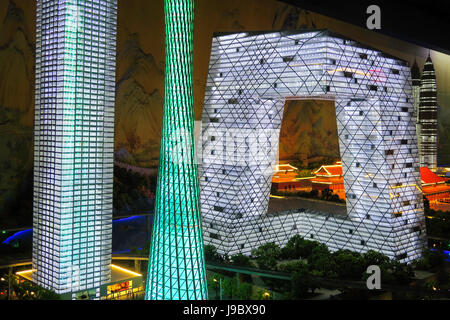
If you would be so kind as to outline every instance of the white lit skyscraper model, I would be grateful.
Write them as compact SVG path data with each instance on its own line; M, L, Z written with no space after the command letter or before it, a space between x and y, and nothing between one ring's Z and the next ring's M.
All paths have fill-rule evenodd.
M99 298L99 286L110 280L112 213L115 72L117 0L37 0L36 59L34 163L33 244L33 281L60 294L86 290L89 296Z

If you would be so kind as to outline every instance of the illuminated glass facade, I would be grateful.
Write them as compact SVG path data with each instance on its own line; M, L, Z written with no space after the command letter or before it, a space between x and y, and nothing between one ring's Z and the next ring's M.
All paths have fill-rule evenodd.
M116 0L37 0L36 38L36 73L35 96L33 234L33 282L62 294L85 290L92 296L99 298L100 286L110 281L113 177L115 67L117 4Z
M419 157L419 164L421 168L423 165L420 154L421 146L421 125L419 117L420 94L421 76L420 70L416 60L415 60L411 68L412 88L414 117L416 122L416 130L418 147Z
M199 201L198 177L194 141L194 125L192 68L194 0L165 0L164 3L165 13L166 52L165 94L161 148L155 210L155 218L150 248L149 265L147 279L146 300L194 300L207 299L207 291Z
M200 188L205 243L215 245L222 254L250 253L252 249L271 241L283 246L295 234L327 244L331 250L346 249L362 252L373 249L405 263L420 257L425 244L425 231L412 94L411 72L407 62L327 31L252 32L231 34L218 34L213 38L202 118ZM273 214L267 212L273 172L277 159L278 143L284 104L287 99L325 99L334 100L347 205L344 214L319 212L306 208Z

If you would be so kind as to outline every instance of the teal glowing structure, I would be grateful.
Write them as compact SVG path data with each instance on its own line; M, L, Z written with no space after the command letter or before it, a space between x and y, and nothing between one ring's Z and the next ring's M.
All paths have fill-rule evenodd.
M207 286L206 282L202 232L200 213L198 176L194 140L194 127L192 67L194 0L165 0L166 59L165 94L160 160L155 209L155 217L150 249L149 264L145 299L150 300L198 300L207 299Z
M111 270L113 167L114 127L115 71L117 0L38 0L36 24L36 73L35 96L34 151L33 245L33 281L60 294L71 295L75 299L78 293L93 299L100 299L100 286L111 281Z

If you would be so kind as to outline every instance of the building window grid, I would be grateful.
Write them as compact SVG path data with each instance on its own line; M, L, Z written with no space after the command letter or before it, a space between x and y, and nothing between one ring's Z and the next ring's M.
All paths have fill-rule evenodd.
M76 146L66 148L57 161L51 158L56 156L55 149L48 144L57 141L48 134L62 136L62 126L57 126L63 114L57 111L62 105L67 114L76 111L70 105L78 99L82 117L75 123L81 131L87 130L93 133L88 140L79 131L65 131L63 137L75 136L75 143L79 137L84 144L92 144L93 148L81 148L77 156L66 158L75 160L75 166L93 172L93 175L80 175L74 179L69 176L59 175L58 181L74 182L73 187L80 190L86 188L98 196L81 199L87 204L75 206L74 211L80 218L95 221L89 217L93 215L83 211L94 212L99 209L104 213L106 208L113 208L108 204L113 199L103 197L102 188L112 188L112 170L105 168L103 163L105 155L112 152L113 138L106 142L112 147L97 144L97 139L103 139L103 132L112 132L114 124L113 117L104 115L106 110L114 106L114 66L113 53L101 59L106 63L100 68L94 68L88 73L79 72L79 82L70 82L70 76L76 76L70 69L75 66L69 60L65 60L68 77L60 78L62 58L57 52L65 49L55 44L65 35L63 29L55 30L54 25L40 22L42 6L53 12L64 9L52 7L49 1L42 1L38 3L37 25L39 26L37 34L37 84L36 115L41 118L36 118L37 145L35 149L48 153L49 157L39 157L39 151L35 163L38 168L35 178L36 184L44 186L35 190L34 202L43 203L55 198L53 193L64 194L64 188L57 190L51 185L55 182L47 178L51 171L44 167L51 168L58 162L62 164L62 172L72 169L70 163L64 160L65 155L77 150ZM73 234L74 240L80 246L87 246L87 257L92 256L93 260L100 260L94 253L100 253L102 257L109 257L107 251L103 251L100 244L94 245L93 241L111 238L110 228L99 228L98 223L96 228L81 229ZM106 39L98 46L84 47L83 50L89 50L94 54L78 54L78 64L85 64L89 67L100 62L100 50L106 49L111 50L115 46L106 46ZM52 209L44 210L42 205L34 206L35 210L34 227L42 225L40 221L53 221L55 225L64 225L53 217ZM53 248L52 242L64 244L67 237L52 236L46 226L43 233L36 229L36 234L42 234L44 243L50 243L42 248ZM86 28L85 32L95 41L99 40L98 36L106 35L101 33L94 34L93 30L102 23L94 23L93 28ZM69 45L74 44L73 39L80 38L79 43L83 42L81 32L71 34L65 29ZM45 278L45 264L39 263L39 252L33 250L34 263L41 266ZM105 85L99 85L99 80L95 73L111 74L105 77ZM87 101L82 95L73 95L69 92L78 87L86 94ZM115 28L115 13L109 24L101 29ZM45 250L47 258L50 252L56 255L60 252L69 252L62 247L63 251ZM55 228L59 235L73 229L69 228ZM92 23L96 16L88 14L85 23ZM109 16L116 5L108 5ZM91 183L99 183L100 187L89 188ZM62 15L57 22L62 24L66 16ZM93 206L95 198L98 198L100 206ZM112 40L115 35L114 31L107 36ZM75 52L66 47L66 52L70 54ZM43 18L54 19L54 15L48 15ZM60 94L66 94L66 99L59 98ZM102 104L105 104L105 112L100 109ZM106 5L115 1L102 1ZM102 95L99 90L110 91ZM61 81L65 81L67 86L61 86ZM105 126L104 130L95 128L99 126ZM74 192L71 187L65 191ZM57 197L64 204L63 197ZM37 210L42 210L36 218ZM80 237L84 232L88 237ZM93 4L90 0L84 4ZM72 125L76 119L72 117ZM43 196L47 193L53 196ZM105 203L103 209L100 203ZM100 236L94 236L99 231ZM88 269L93 275L93 269ZM108 224L108 220L101 219ZM106 260L103 267L107 267ZM83 159L81 152L85 153ZM91 165L96 164L97 169Z

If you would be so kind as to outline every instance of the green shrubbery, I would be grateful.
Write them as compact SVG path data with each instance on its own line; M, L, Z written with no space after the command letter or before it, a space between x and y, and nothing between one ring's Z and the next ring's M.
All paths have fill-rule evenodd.
M57 294L51 290L46 289L35 284L29 281L20 282L18 276L12 275L10 280L5 274L4 278L11 282L11 296L19 300L59 300L62 298Z
M256 267L263 270L271 270L291 274L292 280L288 281L262 277L263 281L270 289L288 293L285 297L295 299L302 298L313 292L318 286L318 281L322 278L357 281L365 281L369 275L365 272L370 265L378 265L381 270L381 282L386 284L399 285L406 285L410 283L414 275L412 266L391 259L383 254L370 250L363 254L347 250L341 250L331 253L326 245L318 242L304 239L299 235L294 235L282 249L274 243L267 243L252 251L251 258L239 254L231 257L230 263L246 267ZM442 269L445 259L445 255L437 251L426 251L422 259L415 263L416 267L428 270L432 269L442 271L439 276L439 283L448 283L449 274ZM217 252L213 249L204 247L207 254L207 259L217 259Z
M444 266L445 261L446 259L446 255L441 252L437 250L424 250L423 254L421 259L414 262L415 267L419 270L435 270L439 269Z
M279 259L281 255L281 250L279 246L271 242L252 250L252 256L255 260L259 268L265 270L275 270Z
M218 253L216 247L212 245L205 245L204 248L204 252L205 260L211 262L223 262L224 260L222 256Z

